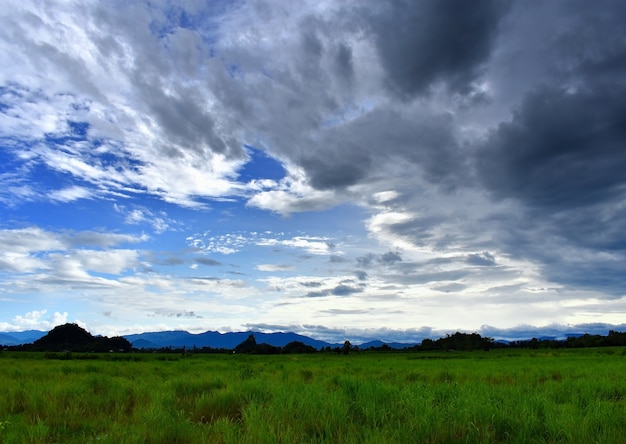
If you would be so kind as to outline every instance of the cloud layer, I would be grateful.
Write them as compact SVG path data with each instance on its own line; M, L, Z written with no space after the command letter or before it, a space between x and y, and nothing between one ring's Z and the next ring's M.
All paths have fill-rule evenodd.
M139 312L166 293L149 315L167 317L181 304L208 323L226 317L221 326L286 324L285 319L333 328L339 325L415 328L477 328L488 323L504 329L519 325L616 323L624 309L626 226L626 154L626 33L622 21L626 8L620 1L603 0L600 7L583 1L541 1L333 2L241 1L211 5L162 1L122 3L67 2L50 6L17 0L3 7L0 42L0 204L8 212L0 227L2 287L39 304L15 314L41 313L45 296L72 287L114 318L113 288L141 289L133 303ZM74 226L86 207L100 217ZM68 312L56 302L48 311ZM197 298L206 290L213 304ZM261 320L247 319L251 312L261 313ZM231 221L227 230L218 217Z

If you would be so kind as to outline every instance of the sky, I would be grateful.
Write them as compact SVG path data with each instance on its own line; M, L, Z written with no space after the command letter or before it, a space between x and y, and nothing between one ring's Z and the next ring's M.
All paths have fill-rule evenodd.
M379 339L414 341L458 331L508 338L626 329L626 30L624 1L548 0L294 1L8 1L1 7L0 56L0 331L44 330L73 321L95 334L114 335L177 329L191 331L291 331L330 341Z

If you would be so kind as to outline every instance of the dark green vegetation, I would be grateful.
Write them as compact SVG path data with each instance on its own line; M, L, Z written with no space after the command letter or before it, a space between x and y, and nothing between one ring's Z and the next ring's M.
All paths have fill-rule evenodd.
M623 443L626 432L626 351L619 347L552 350L521 350L509 349L470 352L326 353L262 356L251 354L72 353L69 360L45 359L46 353L1 352L0 362L0 443L94 442L113 443L393 443L533 443Z

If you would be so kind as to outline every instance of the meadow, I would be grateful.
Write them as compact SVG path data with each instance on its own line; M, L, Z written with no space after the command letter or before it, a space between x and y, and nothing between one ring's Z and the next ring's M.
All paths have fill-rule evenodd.
M50 353L0 352L0 443L20 443L390 443L626 443L626 348L617 348L551 350L501 350L466 352L415 352L290 355L118 354L74 355L69 359L51 359Z

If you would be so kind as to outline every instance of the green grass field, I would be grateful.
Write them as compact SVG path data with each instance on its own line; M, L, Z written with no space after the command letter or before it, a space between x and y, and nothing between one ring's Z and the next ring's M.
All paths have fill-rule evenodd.
M0 442L7 443L221 443L493 443L497 442L536 443L626 443L626 348L569 350L497 350L486 352L422 353L382 353L290 355L195 355L119 354L99 355L98 359L47 360L44 354L0 352Z

